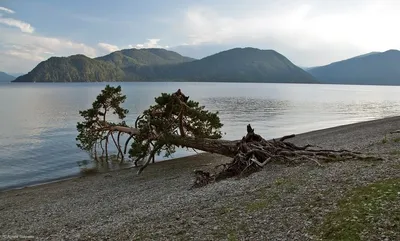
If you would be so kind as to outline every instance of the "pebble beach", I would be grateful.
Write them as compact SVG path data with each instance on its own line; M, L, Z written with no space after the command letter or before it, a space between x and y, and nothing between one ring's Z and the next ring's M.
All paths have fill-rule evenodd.
M390 132L400 129L400 116L335 127L301 134L295 133L296 137L288 141L301 145L310 144L329 149L346 149L375 154L385 159L380 161L357 161L322 163L322 168L313 162L292 166L273 164L265 166L263 170L241 179L232 178L195 189L190 188L194 180L193 170L211 170L218 164L229 162L229 158L215 154L203 153L192 156L152 164L137 176L135 168L86 176L47 184L0 192L0 240L320 240L316 229L323 221L327 214L335 210L338 202L352 189L390 178L400 178L400 159L396 152L400 149L399 134L390 134ZM381 240L381 233L366 234L360 240Z

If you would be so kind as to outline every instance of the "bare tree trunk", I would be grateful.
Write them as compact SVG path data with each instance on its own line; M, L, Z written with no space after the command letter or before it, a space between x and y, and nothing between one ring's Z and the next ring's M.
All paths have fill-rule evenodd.
M171 143L177 146L191 148L211 153L215 153L230 157L235 157L240 141L231 141L216 139L195 138L189 137L174 136L168 139L169 143Z
M378 161L379 157L367 156L347 150L310 149L311 145L301 146L297 146L292 143L286 141L289 139L295 137L295 135L289 135L278 139L266 140L259 135L254 133L254 129L248 124L246 136L239 140L230 141L218 139L196 138L178 135L162 136L162 141L179 147L192 148L210 153L214 153L233 158L231 162L223 165L224 167L222 171L216 174L199 171L195 173L197 177L193 187L199 187L218 180L235 176L247 175L260 169L272 162L279 163L288 163L295 164L306 161L310 161L316 163L319 167L321 162L341 161L354 159L367 160L373 159ZM138 129L118 126L114 126L108 130L135 135L139 133ZM149 164L155 153L154 148L153 151L144 154L150 154L149 158L145 164L139 171L138 174ZM149 138L149 141L161 138L159 135L155 134Z
M186 136L176 135L172 135L167 137L166 141L171 144L181 147L191 148L211 153L219 154L230 157L234 157L240 143L240 141L238 140L233 141L217 139L197 138L190 137ZM120 126L113 126L106 129L112 132L116 132L129 134L131 137L127 140L125 144L124 153L126 153L128 143L132 136L140 134L138 129ZM156 135L148 139L157 139ZM122 153L122 147L121 150Z

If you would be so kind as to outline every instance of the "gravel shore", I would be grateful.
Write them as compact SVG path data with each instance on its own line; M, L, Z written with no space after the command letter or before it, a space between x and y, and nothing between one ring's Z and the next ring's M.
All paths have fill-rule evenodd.
M197 189L190 189L193 182L193 169L211 169L217 164L231 161L225 157L208 153L157 163L150 166L139 176L131 169L89 176L32 187L0 193L0 240L91 240L311 240L316 239L312 231L313 227L319 225L325 215L336 208L336 203L351 189L377 181L400 176L400 159L397 150L400 146L400 134L388 134L392 131L400 129L400 116L342 126L301 134L290 140L296 144L314 144L324 148L347 149L379 154L386 159L382 161L360 161L325 163L320 167L311 162L295 166L289 166L273 164L266 167L261 171L239 180L229 179Z

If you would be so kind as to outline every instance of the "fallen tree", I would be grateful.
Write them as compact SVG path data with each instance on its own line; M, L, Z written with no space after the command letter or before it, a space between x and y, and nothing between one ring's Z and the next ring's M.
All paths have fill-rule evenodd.
M255 132L251 125L247 125L247 134L240 140L229 141L221 139L222 135L221 130L222 124L217 112L206 111L204 106L200 106L198 102L191 100L179 90L171 94L163 93L155 99L155 103L137 117L133 127L127 126L125 119L129 111L121 107L127 97L122 94L121 86L113 87L107 85L92 104L92 108L79 112L85 121L77 123L78 135L76 139L78 147L90 153L95 161L108 161L109 155L108 147L111 142L116 147L118 160L124 161L128 150L129 157L139 169L139 174L147 167L149 163L154 162L155 156L164 152L166 157L174 153L176 147L191 148L211 153L215 153L234 158L231 162L223 165L221 171L214 174L201 171L195 171L196 179L194 187L202 186L208 183L235 176L246 175L259 170L271 162L288 163L294 164L306 161L321 165L321 162L356 159L366 159L371 157L347 150L333 150L313 149L311 145L299 146L286 141L295 135L285 136L279 139L266 140ZM125 141L121 143L121 135L128 135ZM114 118L115 122L109 121Z

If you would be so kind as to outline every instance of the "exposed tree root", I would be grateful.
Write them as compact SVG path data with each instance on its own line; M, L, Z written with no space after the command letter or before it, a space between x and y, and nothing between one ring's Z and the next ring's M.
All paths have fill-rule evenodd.
M312 149L312 145L298 146L285 140L295 137L295 135L285 136L279 139L267 140L263 139L260 135L255 134L249 123L247 127L247 134L237 145L237 151L233 159L230 163L224 164L222 171L212 174L208 172L200 171L195 171L195 181L192 187L194 188L203 186L226 178L246 176L259 170L268 164L273 162L276 163L293 165L305 162L312 162L319 166L324 162L355 160L379 160L379 157L367 156L360 153L347 150Z

